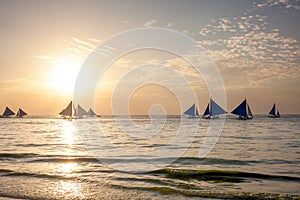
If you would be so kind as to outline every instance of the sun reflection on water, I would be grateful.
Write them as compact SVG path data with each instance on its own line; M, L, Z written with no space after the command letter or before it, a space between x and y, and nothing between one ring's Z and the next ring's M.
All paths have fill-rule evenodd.
M64 120L63 123L62 132L62 136L61 136L64 142L70 145L72 145L74 141L75 137L74 136L75 129L74 124L70 121Z
M57 192L62 194L64 197L71 198L83 198L84 194L83 195L82 187L81 183L71 181L67 181L63 180L59 182Z

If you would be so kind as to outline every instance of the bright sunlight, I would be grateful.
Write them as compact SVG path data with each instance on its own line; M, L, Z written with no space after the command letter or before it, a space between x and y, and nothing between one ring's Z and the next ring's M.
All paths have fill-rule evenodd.
M50 87L69 95L72 94L77 75L79 71L81 66L80 62L76 60L69 57L62 57L55 62L55 65L53 71L51 75L50 83Z

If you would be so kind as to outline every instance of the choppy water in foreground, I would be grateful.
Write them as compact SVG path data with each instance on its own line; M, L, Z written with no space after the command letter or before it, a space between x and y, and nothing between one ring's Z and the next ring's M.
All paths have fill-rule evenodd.
M198 133L194 136L190 134L189 123L183 126L186 137L194 137L192 146L186 142L174 145L172 141L180 122L180 117L168 117L165 123L160 118L154 120L155 126L163 127L161 132L150 135L144 135L140 131L133 128L130 136L126 136L123 131L119 129L113 118L105 117L97 118L105 133L105 137L114 145L123 148L123 154L118 157L108 155L110 147L103 145L88 147L80 139L75 120L69 121L52 117L31 117L20 119L0 119L0 198L37 199L174 199L201 198L205 199L254 198L268 199L277 198L300 198L300 116L284 116L278 119L271 119L260 115L249 121L241 121L233 119L226 119L222 134L217 143L207 157L199 158L199 150L209 125L209 120L200 119ZM84 132L90 134L90 141L99 136L96 130L88 128L94 119L79 119L84 126ZM116 170L112 166L121 166L134 172L134 162L146 167L146 171L134 173ZM151 132L148 117L134 117L134 122L141 126L145 125L143 130ZM91 155L88 150L106 147L105 155L99 155L99 161ZM162 147L168 153L154 157L147 158L147 152L153 152ZM156 164L156 160L160 164L166 164L164 168L147 171L148 164ZM185 153L179 158L171 153L181 148ZM128 119L123 119L122 124L126 124ZM132 127L128 121L128 131ZM138 156L129 156L133 154Z

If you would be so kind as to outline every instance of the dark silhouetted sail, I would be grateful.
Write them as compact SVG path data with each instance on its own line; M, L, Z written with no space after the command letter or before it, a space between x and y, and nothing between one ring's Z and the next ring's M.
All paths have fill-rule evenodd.
M22 117L28 114L20 108L19 109L16 115L18 117Z
M214 100L210 99L210 103L208 104L206 109L203 115L203 118L209 119L213 116L217 116L218 117L217 115L226 114L226 111L217 104Z
M231 112L233 114L245 117L247 116L247 109L246 105L247 107L246 98L242 103Z
M205 111L203 115L203 117L210 116L210 109L209 111L210 104L208 104Z
M62 110L59 114L65 116L72 117L72 101L71 101L66 108Z
M184 114L189 116L192 117L198 117L199 115L199 113L196 106L195 105L194 103L190 108L185 111Z
M276 105L274 102L272 109L270 111L268 116L272 118L279 118L280 116L278 109L277 110Z
M75 110L75 116L79 116L79 117L88 115L88 112L83 109L79 104Z
M91 116L96 116L97 114L90 108L88 111L88 115Z
M8 117L16 114L9 108L7 106L2 116L4 117Z
M239 116L239 119L252 119L253 117L251 110L248 104L247 105L247 100L245 99L241 104L234 109L231 113Z

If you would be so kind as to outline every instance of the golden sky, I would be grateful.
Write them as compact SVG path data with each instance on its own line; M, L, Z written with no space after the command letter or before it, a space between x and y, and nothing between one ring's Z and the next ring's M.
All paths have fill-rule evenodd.
M246 96L254 113L267 113L274 102L278 102L279 110L283 113L300 114L300 77L299 42L300 38L298 22L300 15L300 5L295 1L276 0L264 1L242 1L236 0L220 1L132 1L126 0L121 2L87 1L72 1L68 0L56 1L35 1L31 0L23 1L5 0L0 2L0 68L1 72L0 83L0 110L8 106L15 111L20 107L32 115L57 115L72 99L74 86L77 75L88 55L103 41L118 33L129 29L154 26L172 29L185 34L199 43L209 54L218 68L223 79L227 97L227 110L231 111ZM199 103L200 112L203 112L210 96L204 81L200 74L195 73L192 66L176 56L160 51L142 50L138 52L133 52L118 59L113 63L99 84L95 96L95 104L96 112L100 114L111 114L111 104L113 91L122 76L137 66L157 64L177 70L188 79L196 93ZM132 114L147 114L152 105L162 104L168 114L180 114L179 104L171 91L166 88L151 84L137 90L130 98L129 109ZM182 106L187 107L194 103L193 99L186 98ZM164 79L171 79L170 74L161 71L159 78ZM186 87L174 84L174 89L184 91ZM82 102L83 107L87 109L94 106Z

